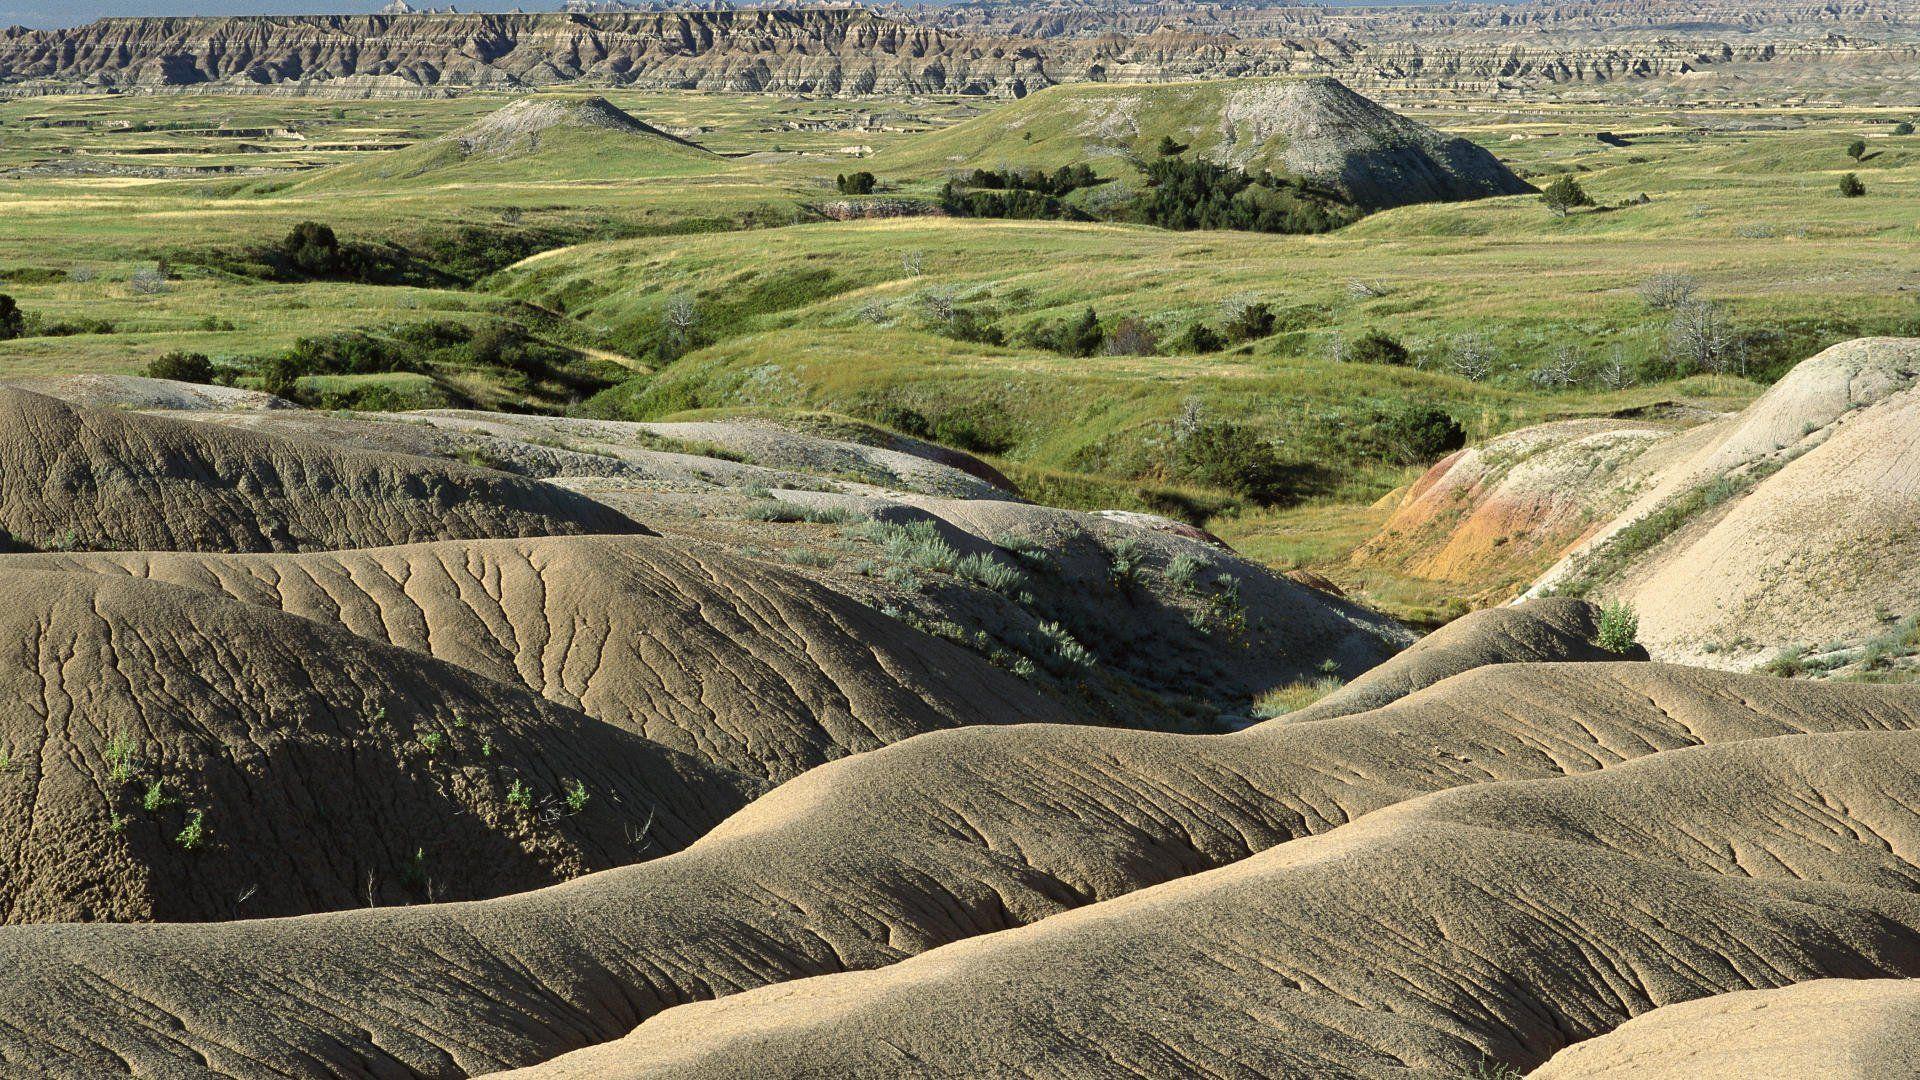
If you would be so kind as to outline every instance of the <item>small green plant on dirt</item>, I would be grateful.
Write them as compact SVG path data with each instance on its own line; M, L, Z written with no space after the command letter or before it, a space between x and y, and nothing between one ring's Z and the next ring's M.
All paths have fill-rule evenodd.
M133 779L137 746L132 738L124 734L117 734L109 740L106 750L106 759L110 765L109 779L116 785L124 785Z
M149 813L156 813L178 801L165 790L164 782L157 778L149 782L144 791L141 802L142 809Z
M1097 665L1097 660L1093 654L1078 642L1064 626L1052 621L1042 621L1037 628L1042 640L1042 661L1054 674L1062 676L1088 670Z
M483 758L489 758L494 755L495 748L494 744L490 737L483 736L480 745L480 753Z
M1639 624L1637 613L1633 606L1625 601L1615 601L1606 605L1601 611L1595 644L1612 653L1627 653L1636 647Z
M1471 1080L1521 1080L1524 1074L1517 1067L1492 1059L1484 1059L1465 1075Z
M1175 556L1168 564L1164 572L1165 579L1172 585L1181 589L1191 591L1196 586L1199 574L1208 566L1205 562L1191 554L1183 552Z
M436 758L445 747L446 735L440 732L430 732L420 736L418 741L428 758Z
M1760 669L1763 673L1781 678L1795 678L1807 672L1806 656L1807 650L1804 645L1795 645L1782 650Z
M1204 600L1199 610L1191 615L1189 621L1195 630L1210 637L1239 638L1248 629L1248 614L1245 602L1241 594L1239 577L1231 574L1221 574L1214 581L1214 590Z
M108 830L111 834L120 834L125 830L128 820L125 816L116 811L110 811Z
M175 841L183 850L191 852L200 849L206 842L207 832L204 822L204 811L194 810L189 815L184 826L176 836Z
M410 887L418 888L426 885L425 856L424 848L417 846L415 851L411 854L401 868L400 876L402 883Z
M1121 589L1130 591L1141 582L1146 566L1146 552L1144 546L1137 537L1125 537L1108 547L1110 577L1114 584Z
M506 801L510 806L523 810L531 809L533 799L531 789L521 780L515 779L509 786L506 796Z
M564 802L570 812L576 814L583 812L590 800L590 795L582 782L576 779L568 782L565 788Z

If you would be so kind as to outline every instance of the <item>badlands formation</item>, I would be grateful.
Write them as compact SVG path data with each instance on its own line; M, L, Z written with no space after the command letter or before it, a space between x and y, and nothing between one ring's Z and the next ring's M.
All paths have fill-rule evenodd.
M1725 416L1681 409L1664 416L1558 422L1516 432L1451 455L1402 495L1382 532L1354 555L1357 563L1391 563L1431 579L1492 586L1491 599L1524 585L1528 595L1567 595L1632 602L1640 613L1640 638L1655 658L1742 670L1768 663L1783 650L1801 649L1846 667L1890 648L1920 604L1913 568L1920 562L1910 524L1920 507L1914 425L1920 422L1920 340L1883 338L1849 341L1802 362L1748 408Z
M1394 531L1360 557L1422 559L1435 575L1483 567L1490 536L1522 532L1541 596L1467 615L1423 640L1340 596L1284 579L1171 520L1039 508L980 460L880 432L753 420L644 424L470 412L312 413L269 398L134 378L48 379L0 392L0 522L7 531L4 684L0 1061L10 1075L712 1076L1886 1076L1908 1064L1920 963L1920 700L1905 686L1825 683L1657 662L1710 619L1738 617L1750 636L1875 630L1840 609L1904 599L1903 547L1866 530L1906 518L1915 342L1867 339L1813 357L1741 414L1568 422L1456 454L1402 499ZM1846 582L1781 572L1757 599L1731 585L1783 548L1741 539L1793 533L1792 557L1851 567ZM1307 709L1255 722L1248 701L1328 670L1351 680ZM1590 596L1638 599L1645 649L1612 641ZM1685 572L1702 600L1653 602L1664 574ZM1883 564L1853 557L1846 536L1872 536Z

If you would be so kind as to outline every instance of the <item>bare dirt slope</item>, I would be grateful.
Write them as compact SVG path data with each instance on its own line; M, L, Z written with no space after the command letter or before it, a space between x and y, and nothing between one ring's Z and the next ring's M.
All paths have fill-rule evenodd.
M644 1018L675 1005L810 976L889 965L945 944L1016 927L1239 861L1280 844L1269 865L1293 863L1287 845L1422 794L1477 783L1567 777L1682 748L1805 733L1920 728L1920 703L1894 688L1820 686L1643 664L1507 664L1451 678L1375 712L1212 737L1041 725L941 731L821 767L778 789L676 856L519 896L475 904L347 913L272 923L128 930L109 926L16 928L0 931L0 955L18 976L0 1005L0 1061L61 1076L128 1065L155 1074L213 1070L400 1071L452 1077L530 1063L624 1035ZM1390 835L1437 838L1431 847L1397 841L1306 889L1251 903L1223 926L1257 912L1306 927L1332 880L1377 881L1380 892L1327 894L1395 911L1445 893L1546 884L1490 876L1497 866L1544 859L1544 883L1558 881L1553 845L1476 848L1499 832L1418 824ZM1534 999L1463 965L1461 1010L1497 1015ZM1595 940L1628 942L1653 931L1625 900L1591 917L1613 920ZM978 1061L945 1060L949 1071L994 1071L1024 1044L1011 1036L998 1048L957 1039ZM1087 968L1050 953L1027 981L1071 1001L1079 989L1048 979ZM988 1030L1002 1032L994 1005L1011 987L974 997ZM1385 1009L1347 1014L1350 1029L1397 1024ZM1494 1051L1541 1060L1556 1047L1538 1039ZM1150 1030L1154 1017L1115 1012L1114 1030ZM1718 904L1718 886L1686 886L1686 903ZM1143 946L1139 956L1191 977L1165 950ZM1630 897L1671 872L1621 877ZM1862 801L1879 775L1836 790ZM905 1025L914 1052L941 1060ZM869 1053L878 1043L839 1032Z
M531 1077L939 1076L943 1075L1460 1076L1490 1063L1529 1069L1563 1048L1678 1000L1815 979L1920 975L1920 866L1911 861L1920 832L1920 733L1800 735L1666 753L1595 774L1449 790L1371 815L1336 831L1215 871L1017 929L940 949L881 971L807 980L668 1011L622 1041L522 1073Z
M1802 362L1744 411L1706 419L1564 421L1516 432L1441 461L1408 492L1380 533L1355 552L1354 562L1457 584L1486 603L1510 597L1533 574L1526 596L1561 594L1632 602L1640 614L1640 638L1655 658L1735 669L1757 668L1787 646L1807 646L1851 659L1905 616L1920 613L1920 543L1906 526L1920 509L1914 481L1920 458L1910 434L1920 417L1920 339L1877 338L1846 342Z
M1511 597L1579 541L1598 528L1630 499L1633 467L1654 442L1672 433L1672 426L1619 420L1575 420L1536 425L1454 453L1437 463L1398 499L1382 530L1354 552L1350 561L1358 567L1389 568L1420 579L1453 583L1482 601L1499 602Z
M298 555L221 555L142 553L0 556L0 574L19 566L131 576L195 587L342 627L368 639L430 655L496 680L527 687L548 699L725 768L782 782L829 760L885 745L922 732L968 724L1072 720L1071 713L971 652L917 631L805 579L767 564L652 536L456 542Z
M110 410L75 406L30 392L0 388L0 528L15 542L33 547L138 550L286 551L404 543L453 538L645 531L619 512L555 486L454 463L363 451Z
M1876 1080L1915 1074L1915 1047L1920 1041L1920 980L1856 979L1808 981L1777 989L1738 991L1657 1008L1602 1036L1567 1048L1530 1075L1541 1080L1749 1080L1761 1077L1822 1077L1834 1080Z
M1675 439L1672 447L1655 449L1660 464L1624 510L1541 577L1532 591L1567 591L1632 601L1641 612L1641 637L1655 656L1734 667L1754 667L1788 644L1859 643L1889 630L1891 621L1920 610L1920 544L1906 528L1920 509L1914 478L1920 470L1920 452L1910 435L1920 418L1920 339L1863 339L1835 347L1799 365L1743 413Z
M725 771L469 671L298 618L196 590L117 576L7 569L0 613L0 697L8 703L0 719L0 921L196 920L291 914L373 904L473 898L515 892L678 849L765 788L764 781Z

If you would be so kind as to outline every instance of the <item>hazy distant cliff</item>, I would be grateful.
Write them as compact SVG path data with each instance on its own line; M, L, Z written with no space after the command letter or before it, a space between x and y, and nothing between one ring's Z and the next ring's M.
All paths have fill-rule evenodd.
M1719 9L1645 0L1639 3L1496 5L1394 10L1187 4L1034 4L907 10L810 9L507 15L408 15L107 19L64 31L0 31L0 88L255 89L384 94L585 82L598 85L837 94L932 92L1017 96L1051 83L1330 73L1355 81L1479 82L1600 80L1674 74L1736 60L1816 59L1851 50L1912 52L1915 0L1869 0L1823 5L1791 3Z

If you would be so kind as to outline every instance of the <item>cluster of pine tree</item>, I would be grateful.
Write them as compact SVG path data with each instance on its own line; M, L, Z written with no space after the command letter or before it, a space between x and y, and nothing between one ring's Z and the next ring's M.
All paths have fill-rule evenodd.
M1169 229L1226 229L1280 233L1324 233L1352 221L1356 214L1330 194L1313 191L1298 182L1263 171L1258 177L1244 170L1207 161L1165 155L1145 166L1146 186L1124 214L1128 219Z

